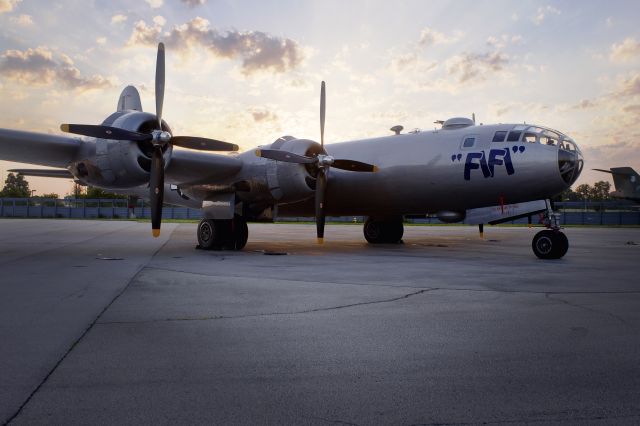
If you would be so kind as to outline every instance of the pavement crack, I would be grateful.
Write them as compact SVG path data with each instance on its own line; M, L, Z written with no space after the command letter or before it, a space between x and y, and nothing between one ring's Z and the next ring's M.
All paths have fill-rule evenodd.
M417 289L421 289L426 287L403 285L378 284L355 282L329 282L313 280L284 278L278 277L268 279L281 282L302 283L320 283L342 285L360 286L379 287L400 288ZM211 274L169 268L165 268L156 266L149 266L144 269L146 269L170 272L181 273L197 276L213 278L247 278L251 276L229 274L225 275Z
M638 414L631 414L629 415L615 415L611 416L607 415L580 416L574 417L567 417L563 416L554 418L550 417L540 417L513 419L495 420L488 420L482 421L478 420L457 422L449 422L445 421L441 422L419 423L412 423L408 426L452 426L483 425L521 424L544 423L546 424L551 423L582 422L587 422L604 420L604 421L628 419L636 419L640 417Z
M232 316L223 315L198 317L178 318L170 318L149 320L137 321L108 321L97 323L100 325L126 324L139 324L144 323L167 322L196 321L205 321L227 319L239 319L276 316L297 315L321 312L337 310L369 305L395 302L432 291L437 289L429 288L391 298L362 302L319 308L285 312L274 312Z
M155 256L161 251L170 240L171 234L169 234L169 238L159 247L153 253L145 264L141 266L125 285L103 309L99 313L89 325L85 329L81 334L69 347L59 360L54 365L40 382L15 412L15 413L2 423L3 426L8 425L19 416L26 406L44 385L57 369L73 350L84 338L92 329L106 311L112 306L137 278L139 274L143 271L148 263L152 261Z
M569 306L595 313L607 316L616 320L632 328L634 328L632 324L629 323L625 320L617 315L607 311L586 306L573 302L571 302L565 299L558 297L558 293L545 293L545 297L549 300L559 302Z
M336 419L330 419L319 417L314 417L309 417L310 419L319 420L327 423L334 424L342 425L355 426L359 426L359 424L357 423L342 420Z

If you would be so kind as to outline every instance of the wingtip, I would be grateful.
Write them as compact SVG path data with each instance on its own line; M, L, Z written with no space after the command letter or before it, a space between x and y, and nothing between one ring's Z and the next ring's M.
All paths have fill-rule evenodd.
M160 229L152 229L152 234L154 238L156 238L160 236Z

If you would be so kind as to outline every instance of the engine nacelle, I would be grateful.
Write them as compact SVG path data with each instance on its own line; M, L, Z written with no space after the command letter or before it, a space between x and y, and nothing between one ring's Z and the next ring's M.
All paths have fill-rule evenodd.
M120 141L97 138L95 145L95 151L85 153L84 158L74 163L70 168L71 172L80 180L91 185L112 189L136 187L148 183L153 149L151 142ZM134 111L119 111L108 117L102 124L105 125L145 133L157 128L157 120L155 115L149 113ZM165 162L165 167L167 167L171 158L171 146L167 145L163 150ZM162 129L170 132L169 128L163 120Z
M297 202L310 198L314 194L317 169L315 165L311 164L299 164L276 161L269 160L267 164L267 181L270 193L277 203L282 204ZM286 151L305 156L314 156L323 152L321 146L316 142L306 139L296 139L290 136L286 136L278 139L268 149Z
M455 223L460 222L464 220L466 216L466 211L438 211L436 215L439 220L445 223Z

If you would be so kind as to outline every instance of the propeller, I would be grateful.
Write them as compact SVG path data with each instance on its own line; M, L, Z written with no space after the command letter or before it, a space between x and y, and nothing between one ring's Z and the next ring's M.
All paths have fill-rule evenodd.
M315 164L317 170L315 196L315 214L318 242L322 245L324 238L325 214L325 196L328 183L328 172L331 167L339 169L357 172L377 172L378 168L374 165L358 161L346 159L337 159L327 154L324 148L324 133L326 110L326 92L325 83L323 80L321 84L320 109L320 137L321 153L311 157L292 153L280 150L260 149L255 151L256 155L260 157L278 161L300 164Z
M162 117L165 83L165 51L163 43L158 43L155 79L155 96L157 125L158 129L153 130L149 133L142 133L109 126L98 125L62 124L60 127L63 132L77 134L90 137L116 140L139 141L149 141L153 146L153 150L150 173L150 194L152 233L154 237L158 237L160 233L164 187L164 161L163 150L166 146L171 145L205 151L238 151L238 145L213 139L187 136L174 136L169 132L162 130Z

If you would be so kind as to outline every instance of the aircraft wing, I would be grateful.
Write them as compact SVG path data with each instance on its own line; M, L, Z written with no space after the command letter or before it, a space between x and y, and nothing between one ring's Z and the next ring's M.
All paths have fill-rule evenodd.
M80 139L70 137L23 131L4 129L0 129L0 159L10 161L42 165L46 166L63 168L67 166L75 159L81 148L83 143Z
M166 181L180 185L192 185L206 184L218 182L238 173L242 167L242 160L233 156L223 155L200 151L195 151L174 149L168 166L165 173L165 177Z
M12 169L8 171L25 176L47 177L58 178L72 179L75 177L66 169Z

